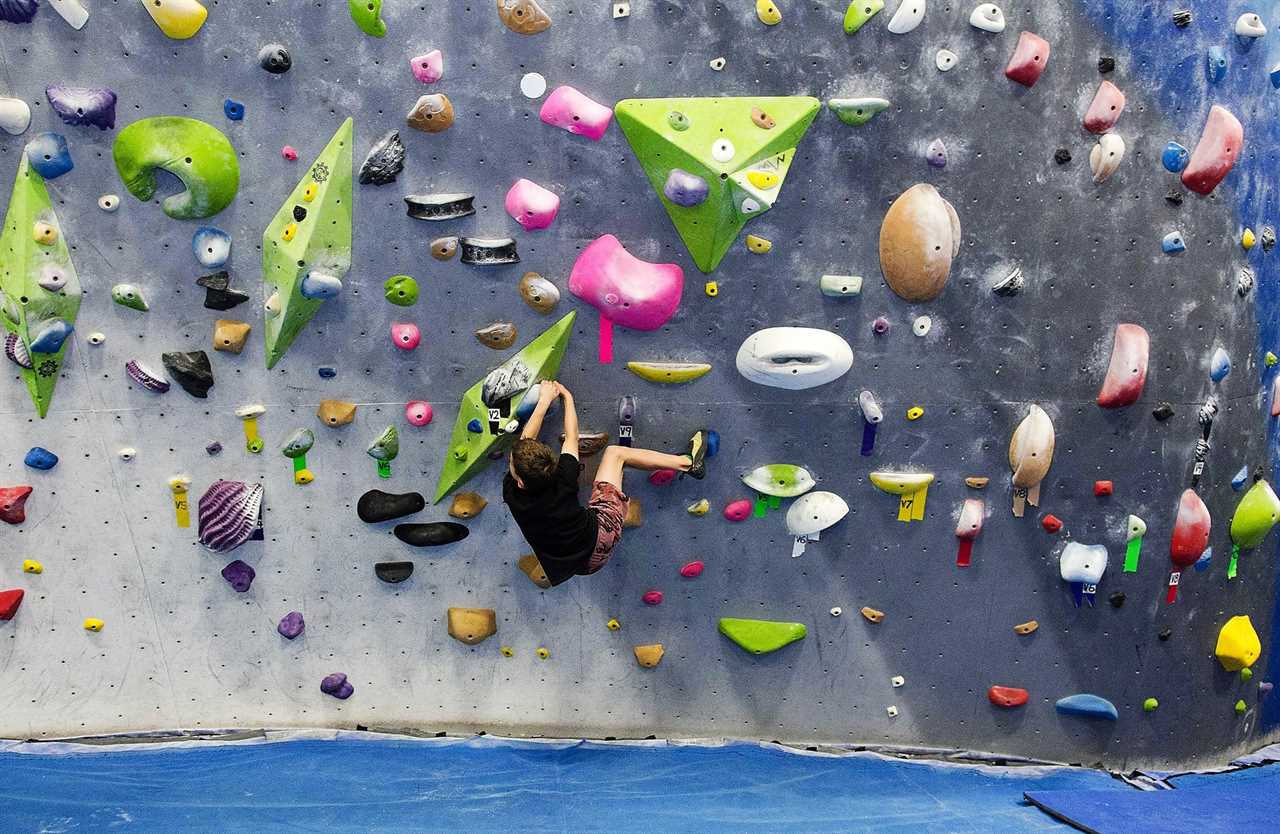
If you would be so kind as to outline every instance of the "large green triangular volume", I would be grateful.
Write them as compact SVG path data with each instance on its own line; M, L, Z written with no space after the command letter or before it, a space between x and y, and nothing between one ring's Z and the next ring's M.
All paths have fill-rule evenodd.
M798 623L732 618L721 618L719 622L719 631L745 650L753 654L760 655L774 651L803 638L807 635L807 628L802 624Z
M61 320L73 328L80 307L81 290L62 229L54 212L44 178L30 167L27 157L23 152L0 237L0 305L6 330L21 343L21 349L12 352L25 360L21 372L40 417L47 414L70 338L65 339L53 353L31 351L31 344L46 327ZM36 224L45 226L44 241L36 240ZM52 240L48 239L48 229L52 229Z
M492 452L503 450L517 438L518 434L490 431L488 409L482 399L483 379L464 392L433 502L437 503L492 462L489 456ZM564 317L503 363L503 368L520 362L528 372L531 384L557 375L577 315L575 310ZM479 432L470 431L467 426L474 420L478 421L483 430Z
M353 205L352 164L353 119L348 118L340 127L276 214L263 236L263 275L266 304L265 338L267 368L273 367L285 353L299 333L324 302L324 298L303 296L303 279L313 271L316 277L342 279L350 269L352 254L352 217Z
M747 221L771 207L792 162L795 149L822 105L815 97L750 97L631 99L618 102L614 110L619 125L698 268L706 274L714 270ZM706 200L690 208L669 201L663 190L671 171L678 168L703 178L710 189ZM753 171L774 174L778 180L765 188L751 183L747 174Z

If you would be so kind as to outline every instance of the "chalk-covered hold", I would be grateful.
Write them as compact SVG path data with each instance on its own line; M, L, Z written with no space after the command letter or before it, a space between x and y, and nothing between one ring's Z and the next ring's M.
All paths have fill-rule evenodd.
M1083 129L1096 134L1103 134L1113 129L1125 107L1126 98L1123 92L1109 80L1103 80L1100 85L1083 119Z
M1234 29L1235 34L1242 39L1251 40L1263 37L1267 34L1267 29L1259 14L1252 12L1247 12L1240 15L1235 22Z
M1225 49L1219 45L1209 46L1206 56L1205 65L1206 78L1212 84L1217 84L1225 77L1229 64L1229 60Z
M950 274L953 260L959 253L962 238L960 220L953 206L930 184L916 184L899 196L890 207L882 222L879 241L880 264L887 283L898 296L909 302L923 302L932 300L942 293Z
M1117 408L1131 405L1140 398L1144 388L1148 369L1150 339L1147 331L1139 325L1130 323L1119 323L1115 328L1111 356L1107 372L1096 402L1102 408Z
M1231 170L1243 147L1244 141L1242 125L1232 113L1219 105L1215 105L1211 108L1205 127L1182 175L1182 182L1189 189L1201 195L1209 195Z
M1103 183L1114 174L1124 157L1126 148L1123 138L1114 133L1108 133L1101 136L1098 142L1092 149L1090 153L1090 165L1094 183Z
M1017 45L1005 69L1005 77L1027 87L1034 86L1046 67L1051 51L1050 45L1046 40L1034 33L1024 30L1020 35Z
M105 88L85 88L60 85L51 85L46 88L46 96L55 113L67 124L75 126L93 126L105 131L115 127L117 95L112 90Z
M544 31L552 25L551 19L548 15L535 0L496 0L499 19L509 29L517 34L526 35L536 34Z
M867 21L884 9L884 0L852 0L847 8L843 21L843 29L846 35L853 35L863 27Z
M436 49L425 54L414 57L410 61L411 70L415 78L422 83L433 83L440 80L443 75L443 56L440 50Z
M672 168L663 187L663 194L670 202L682 207L692 207L702 204L707 198L709 194L709 185L704 178L679 168Z
M890 33L897 34L906 34L915 30L923 20L926 10L926 0L901 0L900 5L890 20L887 28Z
M890 102L886 99L873 97L853 97L851 98L832 98L827 101L827 106L845 125L858 126L865 124L878 114L890 106Z
M744 340L736 355L736 366L740 374L753 383L799 391L833 382L841 377L852 367L853 355L848 342L833 332L813 328L775 327L757 331Z
M29 105L22 99L10 97L0 97L0 128L11 135L19 135L27 130L31 121L31 113Z
M955 67L959 57L951 50L944 48L938 50L935 54L935 65L938 70L945 73Z
M560 199L558 195L542 186L522 177L516 181L507 192L504 205L508 214L527 231L539 230L549 227L556 218L560 205Z
M995 3L981 3L974 8L969 18L969 23L974 27L986 32L999 34L1006 28L1006 22L1002 11Z
M440 133L452 126L455 120L455 114L453 106L448 97L442 93L421 95L406 117L407 124L411 127L430 134Z
M72 170L74 165L65 136L56 133L47 132L36 135L24 148L30 166L46 180L52 180Z

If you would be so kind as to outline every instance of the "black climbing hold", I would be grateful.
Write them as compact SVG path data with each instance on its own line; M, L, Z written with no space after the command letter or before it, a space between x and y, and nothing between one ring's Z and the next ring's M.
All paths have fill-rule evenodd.
M460 241L461 254L460 259L462 263L482 266L520 263L516 241L510 238L494 239L473 238L463 237Z
M401 524L396 526L393 531L396 537L407 544L417 547L439 546L459 541L467 537L469 531L466 526L453 522L431 522L425 523Z
M337 373L336 367L328 366L322 366L318 368L318 375L322 378L330 379L336 377Z
M1179 206L1183 203L1185 193L1179 189L1173 187L1166 195L1165 200L1171 204Z
M289 71L292 64L290 55L286 47L277 43L272 43L263 47L258 54L259 65L268 72L274 74L282 74Z
M1171 404L1167 402L1160 402L1153 411L1152 414L1155 419L1162 422L1173 416L1175 412Z
M211 456L215 456L219 454L223 451L223 445L218 441L214 441L206 445L205 450Z
M1126 595L1120 591L1111 593L1108 599L1110 603L1113 607L1118 608L1122 606L1126 600Z
M1264 471L1262 465L1256 465L1252 473L1253 482L1257 482L1262 480L1264 476Z
M198 278L196 284L206 289L205 308L220 311L228 310L248 300L248 295L235 290L230 289L230 277L228 272L221 271L216 273Z
M1061 147L1054 152L1054 161L1060 165L1064 165L1068 163L1073 159L1069 149Z
M375 573L380 580L393 584L405 581L412 575L414 568L414 563L409 561L398 561L396 562L380 562L375 564Z
M361 184L385 185L394 181L403 169L406 150L400 139L398 131L392 130L385 135L371 148L360 169L359 180Z
M439 221L450 220L472 215L476 213L473 203L475 195L462 193L407 195L403 198L407 207L406 212L409 217L429 221Z
M1184 28L1190 25L1193 19L1193 14L1191 10L1187 9L1174 10L1172 17L1174 24L1179 28Z
M1166 627L1161 629L1157 637L1162 641L1168 641L1172 635L1172 630L1170 627Z
M304 221L307 215L307 211L305 207L296 204L293 210L293 217L295 221L300 222Z
M206 398L209 390L215 384L209 359L205 351L193 351L191 352L171 352L162 354L162 363L167 372L187 393L198 398Z
M1106 74L1115 70L1115 59L1110 56L1103 56L1098 59L1097 67L1100 74Z
M424 497L419 493L391 494L376 489L365 492L360 498L357 505L357 513L360 519L367 523L377 523L402 517L421 511L426 505Z
M1264 252L1269 252L1275 247L1277 240L1276 230L1273 226L1268 225L1263 227L1261 232L1260 239Z

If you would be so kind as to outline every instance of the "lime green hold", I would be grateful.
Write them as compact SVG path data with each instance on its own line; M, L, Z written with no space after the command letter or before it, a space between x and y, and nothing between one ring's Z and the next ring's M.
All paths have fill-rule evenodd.
M774 206L798 146L822 104L815 98L797 97L746 97L631 99L619 102L615 108L616 120L699 270L707 274L715 269L748 221ZM674 168L699 177L711 187L707 198L695 206L680 206L665 196L664 187Z
M168 217L181 220L202 219L215 215L228 206L236 196L240 178L238 156L226 135L213 126L198 120L173 115L142 119L119 131L113 146L113 158L121 180L129 192L140 201L150 201L158 189L156 170L164 170L178 178L185 187L185 191L166 197L161 208Z
M410 276L404 275L399 275L390 277L384 284L384 295L387 301L397 306L408 307L417 303L419 295L419 289L416 280Z
M1230 533L1233 543L1241 549L1255 548L1260 544L1280 518L1280 499L1266 480L1259 480L1254 483L1241 499L1231 520Z
M719 623L719 631L746 651L756 655L763 655L777 650L793 642L803 639L808 634L805 625L796 623L730 618L720 618Z
M1271 351L1267 351L1264 357L1265 363L1267 367L1275 366L1280 359L1276 354Z
M870 19L884 9L884 0L853 0L848 7L843 22L844 31L846 35L853 35Z
M1234 706L1234 710L1237 715L1244 715L1247 710L1247 705L1243 699L1241 699L1236 702Z
M890 106L890 102L884 99L871 97L864 98L835 98L827 100L827 106L844 123L851 126L860 126L865 124L881 112Z
M1246 667L1241 669L1239 673L1241 678L1242 682L1247 682L1252 679L1253 675L1252 668Z
M1157 699L1153 697L1147 697L1143 703L1143 708L1145 712L1153 712L1159 707L1159 703Z
M385 22L381 18L381 11L384 0L349 0L349 9L352 19L363 32L371 36L381 38L386 35L387 29Z

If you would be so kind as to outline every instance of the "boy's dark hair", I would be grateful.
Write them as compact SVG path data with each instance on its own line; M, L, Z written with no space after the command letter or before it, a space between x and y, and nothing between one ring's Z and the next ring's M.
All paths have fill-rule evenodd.
M558 459L552 450L546 445L533 438L523 438L516 441L511 452L514 470L526 487L533 489L544 488L553 482L558 464Z

